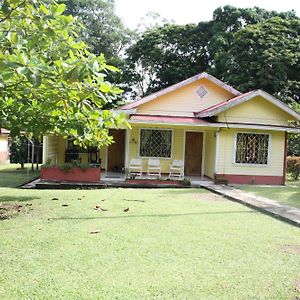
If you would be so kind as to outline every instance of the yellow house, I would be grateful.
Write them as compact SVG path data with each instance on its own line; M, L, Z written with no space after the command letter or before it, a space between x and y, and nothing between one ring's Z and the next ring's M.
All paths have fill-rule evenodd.
M162 172L168 174L170 165L173 160L182 160L184 164L184 175L189 176L205 176L211 178L221 177L231 183L274 184L285 184L285 161L288 132L300 132L300 128L290 125L290 121L300 121L300 115L280 101L262 90L255 90L243 94L212 76L206 73L201 73L146 97L123 106L118 109L126 114L132 129L113 129L109 132L114 136L115 143L108 147L103 147L97 154L101 160L101 167L107 171L118 171L127 166L132 158L141 158L143 163L143 171L147 171L147 163L149 158L159 158ZM65 162L69 145L61 137L44 137L44 161L50 158L58 164ZM81 153L81 161L89 161L92 153Z
M1 128L0 129L0 163L5 163L9 161L9 150L8 139L9 131L5 129Z

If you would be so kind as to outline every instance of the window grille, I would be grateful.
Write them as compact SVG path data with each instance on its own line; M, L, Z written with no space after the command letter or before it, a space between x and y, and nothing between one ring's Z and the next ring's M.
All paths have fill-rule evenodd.
M209 92L202 86L201 86L196 90L196 94L201 98L202 98Z
M172 130L159 130L145 129L141 129L140 138L140 156L143 157L164 157L168 158L171 157L172 134Z
M269 163L268 162L269 135L265 134L238 133L236 140L236 152L235 163L255 164L261 165Z

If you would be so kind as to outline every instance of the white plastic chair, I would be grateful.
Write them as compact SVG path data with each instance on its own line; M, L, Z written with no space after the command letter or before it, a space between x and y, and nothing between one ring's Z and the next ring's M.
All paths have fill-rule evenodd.
M129 173L130 177L132 175L140 176L138 177L142 178L142 160L139 158L133 158L135 159L131 159L129 166Z
M169 176L170 179L174 178L183 179L184 177L184 162L181 160L175 160L171 163L170 167Z
M148 170L147 174L150 178L152 176L156 177L161 178L161 168L159 159L152 159L152 158L148 160Z

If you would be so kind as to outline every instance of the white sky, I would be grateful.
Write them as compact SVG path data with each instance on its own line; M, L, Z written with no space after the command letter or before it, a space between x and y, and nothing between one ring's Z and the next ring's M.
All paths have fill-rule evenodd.
M211 20L213 12L217 7L221 6L230 5L243 8L256 6L270 10L282 11L295 10L298 16L300 16L300 0L204 0L206 1L200 0L115 0L116 12L118 16L122 19L125 25L131 29L135 29L141 18L145 16L150 11L159 13L161 17L170 20L174 20L176 24L196 23L203 21Z

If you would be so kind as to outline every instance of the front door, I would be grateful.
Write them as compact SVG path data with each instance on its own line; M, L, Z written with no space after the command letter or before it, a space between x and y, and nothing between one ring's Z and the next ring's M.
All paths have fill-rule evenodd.
M203 139L203 133L197 132L186 132L185 147L185 175L196 176L201 176L202 161Z
M113 136L114 142L114 143L109 146L108 147L108 154L107 171L113 171L118 172L122 170L123 167L124 169L125 163L125 130L121 130L111 129L109 131L109 135Z

